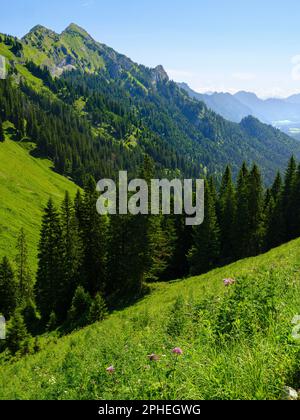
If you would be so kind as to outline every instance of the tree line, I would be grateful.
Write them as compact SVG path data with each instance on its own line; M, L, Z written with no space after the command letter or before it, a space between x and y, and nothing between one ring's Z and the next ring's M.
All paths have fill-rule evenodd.
M28 348L28 336L65 325L72 328L101 320L106 316L107 309L123 304L128 300L140 296L147 291L147 284L156 281L166 281L190 275L197 275L239 259L259 254L294 238L300 236L300 167L292 156L283 179L279 172L270 188L264 189L259 169L255 164L250 170L245 163L241 167L237 180L233 181L230 166L226 168L219 186L212 177L205 179L205 217L203 225L192 227L185 226L185 215L157 216L132 215L100 216L95 209L98 195L94 178L89 176L83 191L79 191L73 200L67 192L59 209L55 206L51 198L44 209L38 251L38 267L35 281L28 262L26 238L23 229L18 239L14 269L5 256L0 265L0 312L10 321L12 337L8 339L7 344L11 350ZM150 182L155 173L153 161L147 156L140 171L140 177Z

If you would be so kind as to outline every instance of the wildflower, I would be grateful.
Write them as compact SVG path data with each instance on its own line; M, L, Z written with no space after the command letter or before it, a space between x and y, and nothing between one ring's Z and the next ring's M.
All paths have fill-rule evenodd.
M152 361L158 361L160 360L160 356L155 354L155 353L150 354L152 355L148 355L149 360Z
M173 354L181 355L183 354L183 350L181 348L177 347L175 347L172 351Z
M112 366L111 366L107 368L106 371L111 374L115 372L115 368Z
M235 284L235 280L231 278L228 278L223 280L224 284L226 287L231 285Z

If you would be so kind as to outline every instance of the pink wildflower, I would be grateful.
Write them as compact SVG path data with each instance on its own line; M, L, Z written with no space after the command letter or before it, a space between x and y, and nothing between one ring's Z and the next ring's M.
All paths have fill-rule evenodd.
M172 351L172 353L177 355L181 355L183 354L183 350L181 348L177 347L175 347Z
M111 366L107 368L106 371L111 374L115 372L115 368L112 366Z
M235 284L235 280L231 278L228 278L223 280L224 284L226 287L231 285Z

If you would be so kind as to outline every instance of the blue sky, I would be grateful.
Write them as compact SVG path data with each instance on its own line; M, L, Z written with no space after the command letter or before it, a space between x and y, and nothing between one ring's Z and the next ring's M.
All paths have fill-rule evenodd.
M127 55L135 61L152 67L161 63L175 81L187 81L196 91L224 91L251 90L262 96L287 96L292 93L300 91L300 0L122 0L1 0L0 31L21 37L35 25L39 23L60 33L69 23L74 22L83 27L96 39Z

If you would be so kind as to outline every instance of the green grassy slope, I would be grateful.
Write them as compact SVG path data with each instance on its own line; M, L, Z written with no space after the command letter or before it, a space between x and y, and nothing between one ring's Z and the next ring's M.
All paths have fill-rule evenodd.
M299 386L299 363L300 345L292 336L292 319L300 310L300 240L296 240L264 255L235 263L202 276L168 284L157 284L150 295L131 307L113 314L106 320L60 339L49 338L48 346L39 353L7 366L0 367L0 397L11 399L158 399L162 398L195 399L279 399L283 385ZM236 284L226 289L222 280L229 276L235 278ZM171 350L176 346L180 346L183 351L183 356L174 356ZM158 362L150 361L147 355L154 353L162 356ZM112 375L106 372L106 368L112 364L116 370ZM179 295L181 300L174 304ZM222 338L217 334L223 332Z
M30 155L28 149L31 145L27 143L21 144L16 143L10 140L7 129L7 139L4 143L0 143L0 163L1 161L0 173L0 258L6 255L14 258L16 238L21 227L23 227L26 233L29 247L30 256L30 260L34 267L36 266L36 247L38 242L40 226L41 222L42 210L50 196L58 204L62 201L65 191L69 191L74 196L78 187L70 181L52 171L50 161L43 159L36 159ZM9 129L8 125L5 126Z

